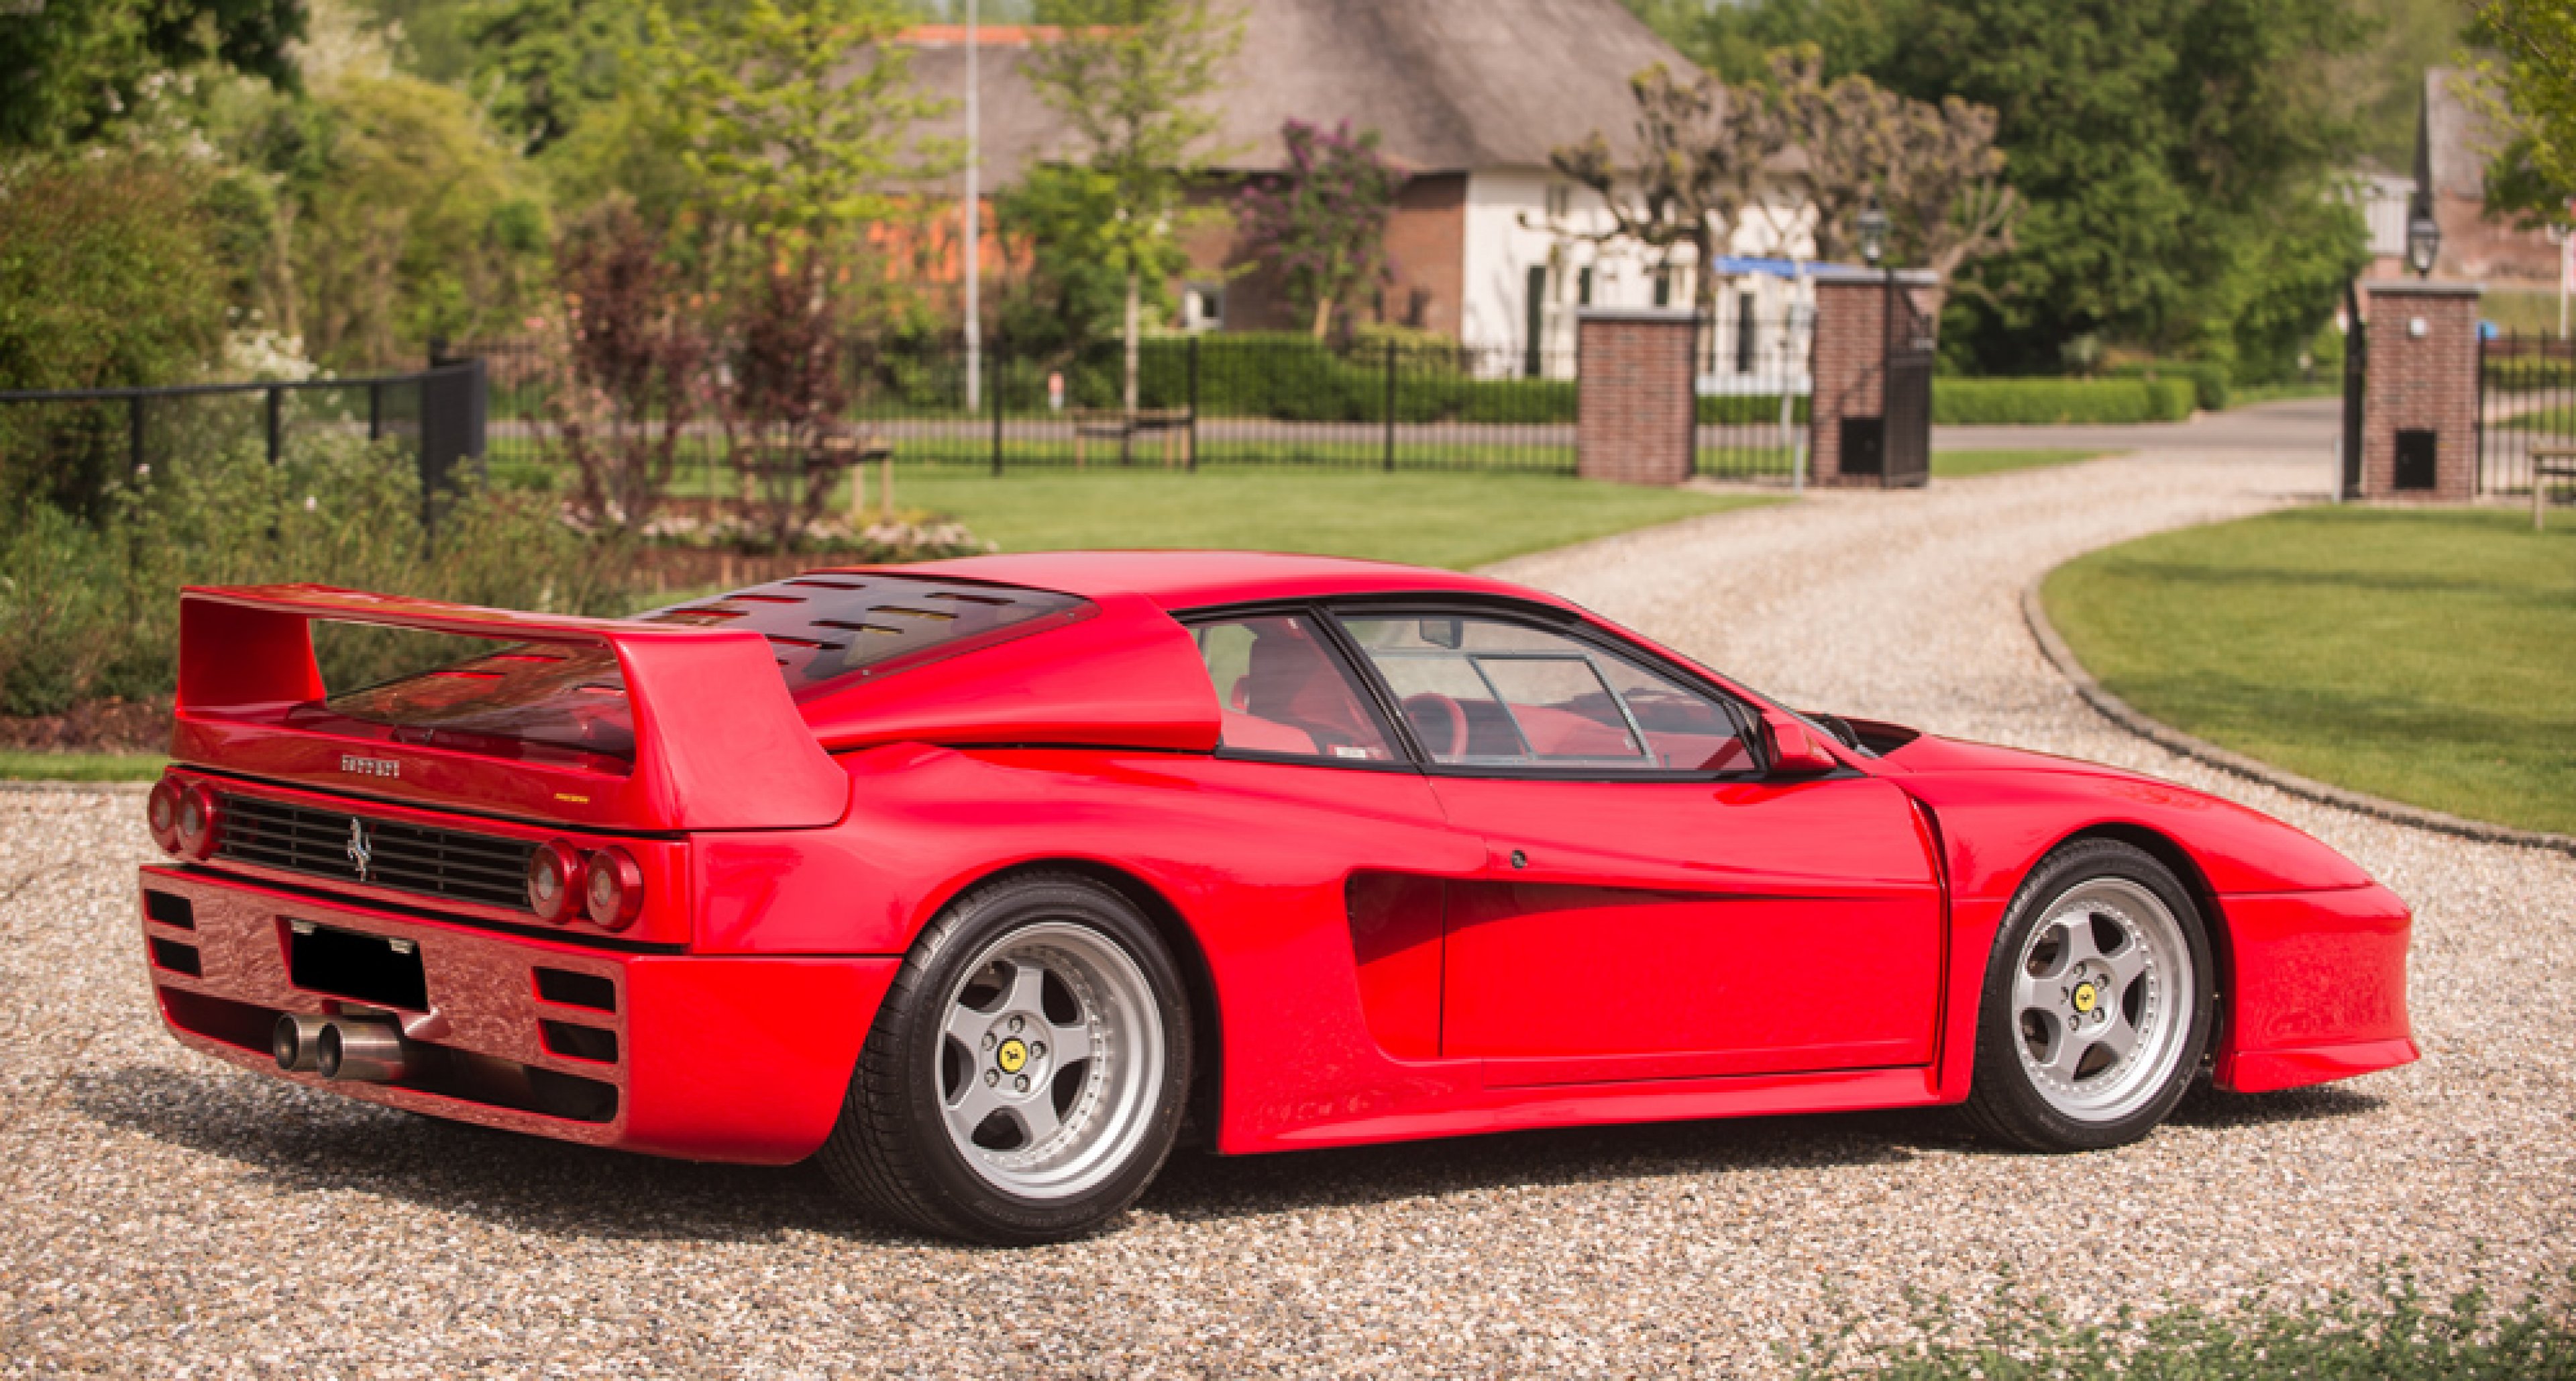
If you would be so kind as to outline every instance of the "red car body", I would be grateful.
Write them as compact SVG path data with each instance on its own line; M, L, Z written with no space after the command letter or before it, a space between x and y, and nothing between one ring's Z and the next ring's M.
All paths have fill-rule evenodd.
M1293 761L1221 747L1235 718L1183 620L1193 611L1333 604L1500 611L1561 627L1756 707L1759 695L1547 595L1475 577L1353 561L1217 553L1000 556L901 569L822 572L707 604L691 625L530 616L306 586L186 591L173 780L202 790L213 837L141 875L148 972L168 1027L185 1045L282 1079L269 1047L280 1014L382 1011L442 1060L435 1077L326 1085L369 1101L567 1140L705 1160L784 1164L813 1154L833 1125L878 1004L921 928L963 890L1018 869L1076 870L1114 885L1158 920L1189 976L1204 1038L1196 1112L1219 1152L1245 1153L1558 1125L1949 1104L1967 1096L1982 974L2007 902L2044 854L2087 834L2130 840L2171 865L2209 918L2222 1002L2212 1077L2247 1093L2337 1079L2415 1059L2404 1002L2408 909L2341 856L2275 819L2199 792L2112 769L1862 724L1830 774L1609 780L1428 770L1419 762ZM391 625L513 643L500 659L607 666L593 732L613 753L388 726L331 712L309 632L313 620ZM799 680L789 663L822 642L705 624L806 598L1022 602L1015 622L846 675ZM588 857L621 848L643 899L617 927L536 918L508 864L555 840ZM521 672L487 667L412 685L464 697Z

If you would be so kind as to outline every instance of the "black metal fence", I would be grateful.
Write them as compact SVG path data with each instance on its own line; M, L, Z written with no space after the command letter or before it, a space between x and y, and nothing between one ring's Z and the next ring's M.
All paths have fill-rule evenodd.
M1812 315L1801 311L1761 313L1721 300L1719 316L1699 327L1695 392L1698 423L1694 473L1717 479L1785 482L1791 477L1807 442L1812 346Z
M1542 352L1540 377L1525 377L1526 350L1362 342L1337 348L1295 337L1216 334L1150 338L1140 343L1132 408L1123 346L1115 340L1073 352L1024 353L1002 346L985 351L970 389L965 353L956 345L852 353L845 362L843 417L853 441L885 443L899 463L981 468L997 474L1021 468L1292 466L1382 470L1490 470L1573 474L1578 390L1573 352ZM522 464L548 460L548 376L535 349L522 342L478 345L493 380L492 458ZM705 416L686 425L676 448L681 492L727 493L729 441L722 420Z
M463 360L412 373L367 378L83 390L0 392L0 470L11 473L10 493L47 499L77 511L92 511L117 479L141 477L160 458L258 446L272 464L283 462L303 443L322 436L392 442L419 470L425 495L447 488L458 463L485 452L486 373L481 361Z
M2507 334L2481 341L2480 366L2478 491L2483 494L2530 492L2536 451L2576 451L2576 343L2543 335Z

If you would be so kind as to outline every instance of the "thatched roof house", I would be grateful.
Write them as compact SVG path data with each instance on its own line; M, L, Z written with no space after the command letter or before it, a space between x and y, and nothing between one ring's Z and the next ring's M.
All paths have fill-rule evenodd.
M1526 224L1557 212L1583 218L1589 197L1549 173L1549 152L1600 130L1619 148L1635 139L1630 77L1656 63L1683 70L1689 62L1614 0L1238 0L1244 11L1243 42L1217 97L1221 166L1249 176L1281 165L1280 126L1288 119L1377 130L1388 157L1413 174L1388 237L1395 281L1375 309L1385 317L1496 346L1569 345L1576 299L1647 306L1658 290L1644 265L1604 261L1595 272L1590 251ZM988 27L982 32L982 167L986 186L1006 185L1034 161L1082 154L1022 75L1032 36L1028 30ZM1198 247L1203 272L1185 298L1189 325L1265 328L1296 326L1261 273L1227 277L1238 256L1228 242ZM914 80L931 91L963 96L966 76L962 29L938 26L912 34ZM924 133L962 137L963 108L952 108Z

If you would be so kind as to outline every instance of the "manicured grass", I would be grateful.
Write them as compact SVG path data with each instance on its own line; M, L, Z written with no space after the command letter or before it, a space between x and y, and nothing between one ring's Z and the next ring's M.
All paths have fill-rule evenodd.
M1191 474L1152 470L1007 475L999 480L967 471L914 467L897 472L897 503L947 513L1007 551L1120 547L1237 548L1357 556L1460 569L1649 525L1771 501L1761 498L1604 484L1554 476L1478 473L1227 470Z
M1960 478L2030 468L2070 464L2099 458L2111 452L2077 449L2031 449L2027 450L1976 450L1934 451L1931 463L1932 474L1938 478Z
M2142 539L2080 559L2051 575L2044 592L2051 617L2081 660L2106 686L2150 716L2235 750L2323 781L2464 816L2534 829L2576 833L2576 529L2531 534L2526 516L2508 511L2302 509Z
M60 753L0 750L0 780L52 780L94 782L148 781L158 777L169 759L151 754Z

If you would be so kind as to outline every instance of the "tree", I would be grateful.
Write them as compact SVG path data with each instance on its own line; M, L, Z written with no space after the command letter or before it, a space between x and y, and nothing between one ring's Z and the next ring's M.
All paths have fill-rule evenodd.
M314 359L354 366L381 366L419 358L430 340L500 330L520 320L540 283L548 238L546 213L515 154L498 140L465 93L406 77L343 75L320 89L310 103L281 106L260 137L294 212L288 234L297 327Z
M187 382L213 360L224 327L220 267L212 257L194 168L148 156L116 155L31 160L0 170L0 389L73 389ZM0 513L22 514L40 500L95 514L114 476L99 467L102 457L121 457L125 408L48 407L0 408Z
M656 233L624 198L611 198L586 216L557 249L560 314L549 335L547 406L557 442L578 469L580 507L592 520L638 527L650 520L674 472L677 443L698 412L704 332Z
M1695 267L1694 306L1702 315L1712 315L1718 286L1712 268L1745 212L1761 199L1770 163L1790 147L1790 132L1777 105L1751 90L1730 89L1703 75L1677 77L1660 63L1631 79L1638 110L1638 157L1634 168L1622 168L1603 134L1596 130L1582 143L1554 150L1550 162L1559 173L1599 195L1611 214L1611 228L1600 232L1557 231L1601 243L1625 241L1646 247L1668 268L1680 250L1690 249Z
M1383 283L1388 272L1384 235L1405 177L1379 153L1379 137L1373 129L1354 136L1346 120L1331 132L1292 118L1281 126L1287 166L1279 175L1252 181L1238 197L1237 212L1251 254L1278 267L1293 306L1311 318L1313 338L1323 341L1334 309L1360 288Z
M160 76L218 65L263 79L284 90L297 84L289 46L306 34L306 0L58 0L9 6L0 17L0 148L61 148L96 138L146 105Z
M995 234L1015 272L1000 305L1002 333L1013 351L1022 354L1057 352L1116 335L1121 329L1129 276L1117 262L1119 222L1115 181L1084 163L1040 162L996 198ZM1145 306L1159 314L1169 309L1167 280L1187 267L1187 259L1178 242L1165 242L1145 264L1139 278Z
M2551 188L2576 188L2576 0L2485 0L2476 11L2479 26L2501 52L2483 67L2501 85L2505 115L2517 135L2511 152L2524 169L2523 180Z
M942 104L912 86L905 48L889 43L908 18L891 0L752 0L743 6L712 8L703 19L675 21L659 9L648 16L649 45L629 60L654 83L645 116L664 120L702 207L694 256L724 318L723 359L730 376L715 395L745 500L765 505L775 541L792 546L819 515L833 477L826 443L838 426L848 387L843 366L845 316L863 227L900 211L891 184L937 177L942 149L918 158L911 127Z
M1241 37L1240 17L1214 0L1052 0L1040 13L1055 29L1031 50L1023 68L1040 98L1064 117L1070 130L1088 150L1088 166L1108 180L1115 212L1105 246L1125 279L1123 407L1132 414L1138 403L1143 275L1171 257L1184 190L1207 174L1213 154L1206 146L1219 121L1198 103L1214 90Z
M2017 194L2003 180L2005 157L1994 145L1996 113L1952 96L1934 104L1887 92L1865 75L1850 72L1829 81L1813 47L1773 52L1760 92L1773 103L1799 156L1785 162L1781 175L1811 227L1817 259L1833 261L1852 252L1858 214L1875 198L1891 221L1893 261L1932 272L1943 295L1965 264L2009 250L2022 207Z

